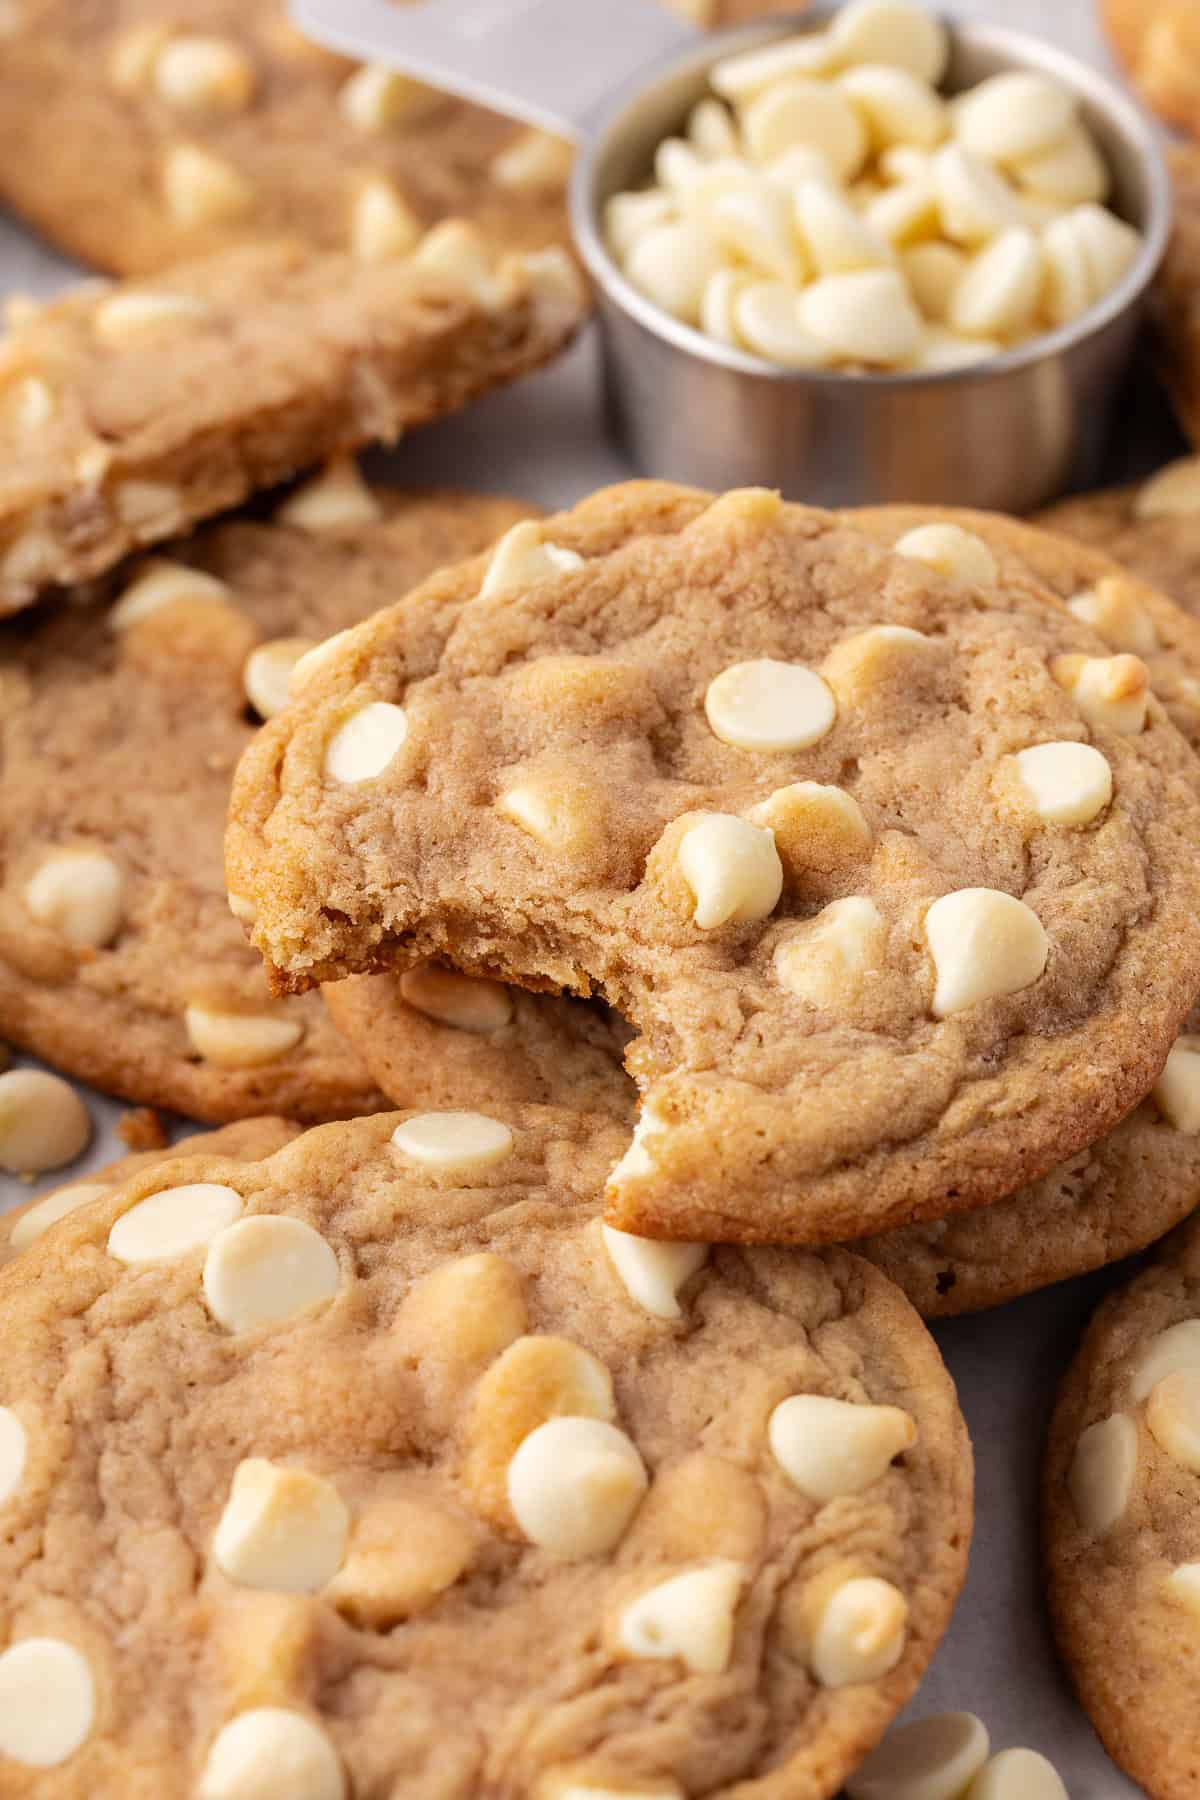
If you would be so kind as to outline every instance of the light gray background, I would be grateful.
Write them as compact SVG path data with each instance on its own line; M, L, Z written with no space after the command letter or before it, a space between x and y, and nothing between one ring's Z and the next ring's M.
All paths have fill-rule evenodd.
M974 1710L986 1720L995 1748L1029 1744L1054 1759L1074 1800L1129 1800L1140 1792L1110 1764L1072 1698L1056 1662L1041 1603L1036 1530L1037 1463L1053 1392L1091 1308L1113 1278L1107 1275L1058 1287L993 1314L950 1323L936 1332L958 1386L977 1452L977 1522L971 1573L954 1622L911 1711ZM446 483L525 496L551 507L569 504L588 490L631 473L605 441L599 405L595 346L590 337L552 371L482 403L463 418L414 436L395 455L377 459L375 472L412 483ZM1031 30L1111 68L1092 16L1092 0L958 0L958 10ZM72 271L19 229L0 217L0 291L52 292ZM1170 428L1136 382L1130 400L1140 425L1132 448L1126 406L1113 466L1148 462L1171 445ZM122 1151L111 1133L122 1108L89 1091L97 1135L90 1153L66 1174L73 1179ZM25 1197L30 1188L0 1176L0 1209ZM58 1173L36 1185L41 1192L64 1181Z

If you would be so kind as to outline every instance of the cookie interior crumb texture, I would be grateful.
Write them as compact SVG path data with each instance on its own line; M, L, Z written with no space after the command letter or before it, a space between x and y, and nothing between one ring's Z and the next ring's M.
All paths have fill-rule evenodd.
M812 1240L862 1234L1001 1197L1094 1140L1149 1089L1200 986L1192 755L1152 693L1140 658L1117 655L1033 573L1011 582L978 538L948 524L900 555L842 520L753 490L719 500L662 484L629 484L505 539L492 556L447 573L345 639L286 715L266 728L239 768L228 845L229 882L256 913L252 932L282 991L427 955L523 985L603 995L639 1032L628 1059L645 1101L636 1141L609 1184L612 1223L654 1237ZM1018 759L1040 745L1058 746L1030 767Z
M19 1691L34 1664L58 1704L1 1719L0 1792L30 1800L93 1800L98 1793L269 1793L279 1766L326 1773L313 1793L508 1800L586 1792L830 1797L915 1688L961 1586L971 1522L971 1454L950 1379L917 1315L880 1274L845 1251L715 1250L674 1282L675 1317L657 1316L637 1295L645 1258L615 1260L596 1217L605 1174L626 1132L575 1110L516 1107L491 1114L390 1115L314 1130L257 1164L204 1154L163 1162L54 1224L0 1274L6 1357L0 1423L5 1692ZM237 1758L251 1787L229 1790L218 1777Z

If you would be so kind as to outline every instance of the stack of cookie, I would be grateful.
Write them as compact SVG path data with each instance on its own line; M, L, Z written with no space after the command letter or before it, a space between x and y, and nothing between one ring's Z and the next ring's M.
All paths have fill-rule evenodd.
M0 193L64 247L125 278L12 312L0 366L0 1036L135 1106L128 1156L6 1213L0 1262L0 1799L383 1800L832 1800L1027 1800L1059 1795L1041 1758L994 1759L969 1720L865 1759L924 1675L962 1586L972 1523L972 1455L953 1385L923 1320L990 1306L1144 1248L1200 1202L1200 936L1200 591L1186 546L1200 519L1200 471L1180 464L1137 493L1073 502L1041 526L938 508L823 513L756 488L718 497L654 481L607 488L551 519L521 500L373 485L352 458L554 359L586 318L586 295L561 242L565 146L299 39L278 4L204 0L177 26L154 5L0 0ZM1142 1735L1146 1683L1092 1680L1091 1643L1126 1626L1130 1669L1185 1640L1197 1586L1171 1470L1199 1468L1191 1227L1096 1330L1067 1389L1046 1481L1053 1598L1085 1698L1118 1756L1170 1800L1194 1777L1173 1715ZM87 1142L87 1113L67 1082L25 1067L0 1076L0 1166L25 1174L65 1164ZM1080 1602L1080 1567L1114 1588L1100 1626ZM167 1146L158 1108L219 1128Z

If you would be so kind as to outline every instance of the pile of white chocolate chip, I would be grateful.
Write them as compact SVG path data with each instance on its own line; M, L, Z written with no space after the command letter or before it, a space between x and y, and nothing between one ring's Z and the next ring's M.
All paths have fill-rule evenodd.
M946 27L915 0L851 0L824 29L717 62L710 74L713 92L692 108L684 137L668 137L657 147L652 187L611 197L603 220L609 247L632 286L665 311L709 336L787 368L934 371L970 366L1078 317L1121 281L1138 254L1141 235L1106 207L1111 175L1069 89L1034 70L1000 73L949 99L936 91L950 55Z

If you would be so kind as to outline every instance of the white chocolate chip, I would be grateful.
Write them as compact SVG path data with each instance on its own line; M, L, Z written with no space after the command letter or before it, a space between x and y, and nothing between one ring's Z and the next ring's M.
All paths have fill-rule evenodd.
M18 1174L32 1174L60 1167L74 1160L84 1149L92 1137L92 1117L75 1089L59 1077L40 1070L16 1069L0 1075L0 1168Z
M1067 1477L1067 1489L1082 1530L1094 1536L1104 1535L1121 1519L1128 1505L1136 1472L1138 1448L1136 1424L1127 1413L1117 1413L1088 1427L1080 1436Z
M1011 1748L997 1754L972 1781L962 1800L1069 1800L1067 1789L1052 1764L1038 1752L1024 1748Z
M739 156L740 144L737 129L729 109L717 99L706 97L696 104L688 116L686 129L688 141L699 154L707 158L734 157Z
M909 1607L903 1594L891 1583L876 1577L856 1577L843 1582L829 1597L816 1624L809 1655L812 1672L822 1687L833 1688L876 1680L893 1669L903 1653Z
M773 83L745 106L742 116L743 137L748 157L759 164L768 163L797 144L819 150L837 179L848 182L858 172L867 154L867 132L854 106L836 87L801 75Z
M390 702L376 701L367 703L348 717L330 739L325 751L324 772L329 779L342 784L351 784L376 778L388 767L405 743L408 733L407 717L402 707Z
M1070 90L1055 80L1030 70L1013 70L983 80L960 97L955 110L955 131L962 145L971 154L991 162L1005 163L1035 156L1061 141L1076 119L1076 101Z
M1193 1562L1177 1566L1164 1579L1163 1586L1169 1597L1186 1608L1196 1619L1200 1619L1200 1563Z
M943 22L915 0L852 0L834 15L829 31L834 52L840 62L884 64L905 69L921 81L936 84L944 73L949 54L949 38Z
M647 1099L636 1122L629 1147L612 1170L610 1182L616 1185L628 1178L651 1174L655 1168L654 1159L647 1145L652 1137L665 1135L669 1127L656 1110L651 1101Z
M893 1729L846 1782L847 1800L960 1800L966 1787L987 1761L990 1747L989 1733L981 1720L970 1712L926 1716Z
M1035 234L1023 225L1002 231L973 258L951 295L947 318L952 328L965 335L1011 338L1028 334L1045 280L1045 267L1041 249Z
M515 525L500 539L492 553L480 592L481 598L520 593L534 584L583 567L584 559L575 552L543 539L540 525L528 519Z
M767 917L777 904L782 891L783 873L773 834L732 815L707 814L686 830L676 850L679 869L694 898L693 922L702 930L712 930L728 924L752 923Z
M1145 664L1136 656L1121 654L1109 658L1061 657L1052 666L1053 675L1071 694L1080 714L1088 724L1123 735L1136 735L1144 729L1148 712L1149 678Z
M576 1560L611 1552L623 1536L645 1492L648 1477L636 1447L625 1433L608 1422L591 1418L563 1417L550 1419L524 1438L508 1466L507 1497L519 1528L530 1541L558 1558Z
M867 225L887 246L904 247L935 236L938 222L938 203L936 189L930 179L900 184L872 197L866 206L864 215Z
M21 432L30 433L38 430L52 418L57 408L54 392L45 380L38 376L28 375L15 381L4 395L3 415Z
M1143 656L1154 654L1159 648L1158 634L1150 614L1130 593L1128 585L1119 575L1102 578L1093 588L1080 593L1068 600L1067 605L1072 614L1096 630L1113 650L1133 653Z
M821 677L802 665L767 658L731 665L709 683L705 698L706 717L714 734L724 742L749 751L783 751L807 748L831 731L836 715L836 705L831 691Z
M1200 1134L1200 1037L1182 1036L1168 1054L1165 1064L1152 1090L1152 1096L1159 1113L1176 1130L1188 1136Z
M1156 1384L1177 1370L1200 1368L1200 1320L1189 1319L1181 1322L1156 1335L1141 1351L1131 1371L1131 1395L1134 1403L1144 1400Z
M884 922L872 899L852 895L827 905L815 918L796 928L777 945L773 966L782 987L814 1006L839 1011L857 1000L867 980L881 969L885 938Z
M190 602L227 603L233 595L226 583L198 569L163 558L150 558L141 565L141 572L124 590L107 615L107 623L113 631L125 631L162 607L183 600Z
M281 1014L255 1014L221 1011L197 1001L185 1007L184 1022L190 1045L204 1061L223 1069L239 1069L257 1067L276 1061L297 1045L305 1032L302 1020Z
M78 1183L57 1189L22 1214L13 1225L8 1240L9 1249L14 1252L23 1251L54 1223L92 1201L103 1197L112 1190L108 1183Z
M571 856L585 852L597 839L603 818L603 799L593 785L584 781L569 769L535 771L500 794L495 810L555 855Z
M514 1017L514 1001L506 985L487 978L467 976L432 964L422 964L403 972L398 980L401 997L407 1005L442 1024L477 1035L490 1036L505 1028Z
M902 276L897 270L879 268L823 277L806 288L800 296L800 324L835 354L851 361L888 366L902 363L912 356L920 342L921 322Z
M363 64L343 83L338 93L337 104L344 118L357 129L365 133L378 133L386 130L409 114L416 105L424 103L429 90L399 71L380 64Z
M712 275L706 285L701 299L700 316L700 328L709 338L740 348L735 308L737 300L754 282L748 271L738 268L724 268Z
M989 588L996 586L998 572L994 557L985 542L975 534L949 523L935 523L912 530L899 539L894 547L897 554L923 563L944 577L972 587Z
M243 671L243 685L248 700L263 720L273 718L286 706L290 697L292 677L297 663L316 647L311 639L295 637L275 639L256 647L247 658Z
M742 1564L722 1559L702 1568L688 1570L644 1592L623 1610L617 1632L618 1645L631 1657L647 1660L679 1659L689 1671L699 1674L721 1674L728 1668L732 1652L734 1617L745 1577Z
M62 1764L83 1745L93 1726L96 1708L95 1683L86 1659L74 1646L53 1637L29 1637L9 1647L0 1657L0 1753L27 1768L51 1768Z
M136 1204L115 1221L108 1236L108 1254L128 1265L170 1261L206 1246L242 1214L244 1203L241 1195L228 1186L216 1183L194 1183L159 1191Z
M1122 281L1140 253L1142 242L1139 232L1103 207L1090 202L1073 209L1067 216L1077 235L1088 269L1093 299L1107 294Z
M245 214L254 202L253 189L236 168L208 151L191 144L177 144L167 152L162 169L163 192L169 212L179 225L188 228L230 221Z
M605 237L610 248L619 261L624 262L639 239L657 226L676 222L676 203L673 197L657 190L615 194L607 203L604 214Z
M244 1586L291 1593L316 1592L337 1573L345 1556L351 1515L331 1482L302 1470L281 1466L259 1457L239 1462L213 1540L213 1559L230 1580Z
M1047 823L1068 826L1080 826L1090 823L1109 805L1113 793L1112 772L1107 759L1091 745L1073 741L1044 743L1027 749L1015 755L1014 762L1020 784L1038 818Z
M164 45L154 60L153 81L159 99L180 110L205 113L244 111L251 101L255 86L255 70L250 58L234 43L219 37L196 35L173 38Z
M260 1708L241 1713L222 1728L210 1748L197 1790L197 1800L279 1800L285 1793L288 1800L345 1800L348 1787L335 1749L322 1731L302 1714L281 1708Z
M476 1534L463 1519L418 1501L392 1499L373 1505L356 1521L344 1564L325 1589L325 1597L358 1627L383 1632L431 1605L439 1595L455 1584L469 1566L476 1548Z
M125 884L118 864L102 850L58 850L42 861L26 885L24 897L27 910L38 922L78 947L100 948L112 942L122 926Z
M409 255L420 241L423 227L420 220L393 182L382 176L373 176L362 183L353 203L350 236L353 253L360 261L372 263Z
M901 259L902 270L924 317L940 323L946 319L952 295L967 266L964 254L945 242L915 244L903 252Z
M120 482L112 489L112 501L119 519L140 538L167 533L183 523L183 504L181 492L169 483L131 478Z
M798 1394L775 1406L767 1426L772 1453L795 1486L809 1498L822 1505L840 1496L859 1494L878 1481L899 1453L912 1447L918 1435L910 1414L896 1407L854 1404L823 1396Z
M1181 1368L1168 1373L1155 1383L1146 1400L1147 1424L1157 1443L1178 1465L1194 1473L1200 1473L1200 1368Z
M335 1296L341 1283L337 1257L324 1237L304 1221L288 1217L264 1215L240 1220L218 1234L209 1245L203 1273L203 1287L210 1311L230 1332L242 1332L280 1323Z
M982 244L1006 229L1021 225L1022 216L1015 192L999 173L986 163L968 155L958 144L951 144L939 151L934 160L933 175L944 232L951 240L969 247Z
M804 868L861 859L870 853L873 841L871 829L855 797L836 785L804 781L777 790L752 808L747 815L751 823L772 830L784 867L795 874L803 874Z
M164 46L170 41L171 27L163 21L156 21L130 29L119 36L109 57L108 76L114 88L123 93L132 93L149 85L152 79L156 61Z
M821 75L833 68L836 58L831 38L822 32L788 37L765 47L725 58L714 65L710 72L710 82L716 92L741 106L777 83L799 76Z
M841 195L821 180L808 179L800 182L794 192L795 221L818 273L828 275L889 266L893 258L888 241L868 224Z
M518 193L549 191L562 187L569 177L573 160L573 150L568 142L545 131L531 128L523 132L494 156L489 166L489 175L501 188Z
M356 460L348 456L331 459L322 471L299 487L277 508L274 516L277 523L316 533L330 530L368 525L382 518L382 508L363 477ZM339 639L345 634L339 633L334 636Z
M27 1456L27 1435L21 1420L12 1409L0 1405L0 1505L7 1503L18 1490L23 1479Z
M638 235L627 254L623 270L633 286L661 309L689 324L698 324L705 285L721 265L720 250L714 237L705 226L691 219L658 224Z
M837 80L840 90L850 97L864 119L873 145L877 150L900 144L930 150L946 136L946 105L930 85L902 69L893 66L873 64L853 68Z
M1139 518L1194 516L1200 513L1200 456L1190 456L1172 461L1142 485L1135 499L1134 511Z
M411 258L411 267L432 276L485 311L494 311L503 304L507 290L496 275L494 254L488 240L477 227L467 221L451 219L442 221L426 233Z
M931 1012L941 1019L980 1003L1018 992L1038 981L1045 969L1050 943L1039 917L1022 901L1002 891L985 888L968 888L948 894L933 902L925 916L925 934L937 978Z
M1108 167L1090 134L1082 124L1076 124L1059 139L1032 155L1014 160L1011 171L1021 187L1032 194L1062 204L1074 206L1089 202L1100 203L1107 197L1111 182Z
M709 1246L705 1244L656 1241L623 1232L602 1223L602 1239L616 1271L629 1296L648 1313L658 1318L677 1319L683 1315L677 1296L679 1290L707 1261Z
M833 351L801 323L799 294L791 284L783 282L752 281L734 295L732 305L734 333L752 352L784 367L815 368L826 366L833 360Z
M733 256L768 275L784 281L798 281L802 272L802 255L791 226L791 210L786 194L773 183L764 178L732 185L716 196L708 209L708 226L720 245Z
M446 1173L458 1174L475 1173L505 1160L512 1152L515 1142L512 1131L503 1122L475 1112L440 1111L416 1115L402 1123L392 1134L391 1142L401 1153L422 1165Z
M967 338L938 326L931 326L925 332L910 366L916 370L935 372L972 367L1002 353L1003 347L998 340L974 337Z

